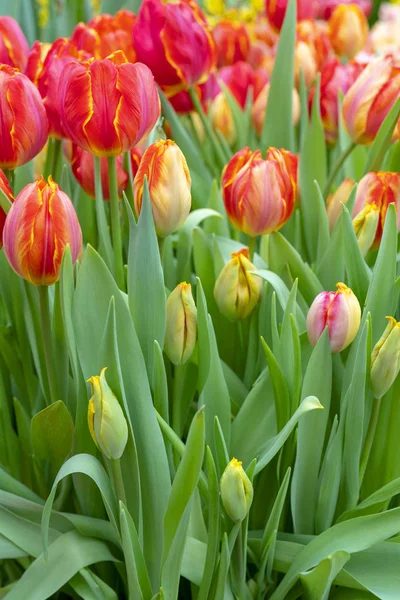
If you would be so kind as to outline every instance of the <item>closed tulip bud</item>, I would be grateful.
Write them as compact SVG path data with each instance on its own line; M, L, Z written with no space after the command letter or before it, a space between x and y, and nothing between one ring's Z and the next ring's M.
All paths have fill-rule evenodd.
M400 322L398 322L392 317L386 317L389 321L387 326L382 336L373 349L371 360L371 386L373 393L376 398L381 398L390 388L397 376L400 370Z
M107 383L105 375L106 368L102 368L100 376L94 376L89 379L92 387L92 396L89 402L88 411L88 424L91 435L96 445L106 458L116 460L121 457L125 449L128 439L128 429L126 420L121 407L116 397Z
M315 346L319 338L327 326L332 352L336 353L342 351L353 341L357 334L360 325L361 311L360 305L352 290L342 283L337 283L337 292L322 292L316 297L309 310L306 321L308 336L312 345Z
M400 68L395 65L395 59L391 56L380 58L372 59L357 78L344 97L342 108L342 114L345 127L353 141L359 144L370 144L375 138L384 120L400 95Z
M153 129L160 115L160 102L152 73L144 64L138 63L133 64L128 62L123 52L117 52L105 59L70 63L65 68L61 76L59 93L61 121L67 136L79 146L99 156L117 156L129 150ZM107 82L107 93L104 95L104 82Z
M219 275L214 288L214 296L219 309L223 315L232 320L241 320L247 317L253 310L261 298L262 288L262 281L260 277L252 273L256 268L249 259L249 253L247 248L244 248L231 254L231 259L227 262Z
M25 67L29 48L27 41L18 23L12 17L6 16L0 16L0 62L19 69L19 70L23 71Z
M71 169L76 179L89 197L95 198L94 155L76 145L73 145L71 161ZM100 160L103 200L110 201L110 196L109 179L107 158L103 156ZM119 197L127 186L128 180L128 175L123 168L123 157L121 154L116 161L116 167L118 191Z
M333 48L336 53L349 59L353 58L358 52L362 50L366 42L369 28L367 19L360 7L354 4L348 5L340 5L335 9L330 18L328 24L328 33Z
M285 15L289 0L266 0L266 12L268 20L275 29L279 31L283 24ZM297 0L297 21L313 19L315 12L315 4L313 0Z
M217 45L218 53L217 67L221 67L231 65L239 61L245 61L249 52L250 46L250 40L245 25L238 21L222 20L214 27L213 32L214 39Z
M8 261L16 273L35 285L51 285L58 280L63 255L66 245L70 246L73 263L78 258L82 247L82 237L80 225L72 203L68 196L62 192L56 183L49 177L48 183L42 178L38 181L23 188L16 198L7 216L3 233L4 250Z
M236 522L244 520L248 514L253 500L253 486L242 466L242 462L233 458L226 467L222 475L220 482L221 499L226 512L232 521Z
M159 140L147 148L143 155L139 168L134 180L135 195L134 199L136 212L140 214L142 203L144 181L145 175L147 178L155 226L158 236L165 237L180 228L188 216L191 208L191 179L185 157L179 147L171 140Z
M71 37L71 41L79 50L83 50L95 58L100 59L105 58L116 51L122 50L130 62L134 62L136 57L133 45L132 34L132 29L137 17L131 11L122 9L113 16L106 14L97 15L86 24L81 22L75 28Z
M43 102L38 91L32 82L18 70L6 65L0 65L0 168L13 169L28 162L37 155L46 143L48 135L48 122Z
M3 193L12 203L14 200L13 193L9 185L7 178L2 170L0 168L0 193ZM0 208L0 250L3 245L3 232L6 219L6 214L2 208Z
M147 65L151 70L157 82L168 95L172 95L195 84L204 82L215 69L217 54L216 45L205 17L197 3L192 0L181 0L165 3L161 0L144 0L141 5L137 20L133 28L133 40L137 59Z
M397 228L400 232L400 174L389 172L369 172L360 181L357 187L357 191L353 211L353 225L356 232L361 250L364 254L370 249L374 250L378 248L383 234L383 229L387 211L389 204L395 203L397 211Z
M251 152L249 148L245 147L234 155L225 168L222 175L222 188L225 207L230 220L236 228L252 236L263 235L279 229L287 222L293 211L296 198L297 186L297 172L298 158L289 151L272 148L268 150L266 159L263 159L260 151Z
M347 177L339 186L333 194L328 197L326 208L329 223L330 231L332 231L340 215L342 210L342 206L346 204L348 200L355 183L355 181Z
M254 128L258 136L261 136L264 124L267 107L270 85L266 84L263 89L254 101L251 110L251 115ZM292 122L293 126L296 126L300 117L300 98L296 89L293 89L292 96Z
M197 331L197 310L194 301L191 289L191 285L183 282L176 287L169 296L166 303L166 332L165 337L164 350L171 362L176 365L183 364L189 359L193 352L196 343Z
M219 92L212 102L209 109L209 115L213 128L221 133L228 143L229 145L233 145L236 141L237 135L235 123L229 103L224 92Z

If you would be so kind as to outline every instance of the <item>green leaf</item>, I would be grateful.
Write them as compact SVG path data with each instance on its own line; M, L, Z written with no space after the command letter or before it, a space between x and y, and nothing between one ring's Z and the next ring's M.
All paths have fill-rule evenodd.
M374 171L379 171L383 162L386 153L392 141L393 132L397 124L400 113L400 97L392 107L382 124L376 137L369 151L364 170L364 175L369 172Z
M348 284L358 298L361 306L364 304L368 289L371 277L371 273L361 253L349 211L345 205L342 209L342 218L345 252L345 267L348 280Z
M345 269L345 235L343 214L342 212L334 227L331 238L328 243L325 252L318 263L317 272L317 276L326 290L330 290L335 289L336 283L344 281Z
M331 555L324 559L315 567L310 570L300 574L300 578L304 591L304 596L306 600L328 600L332 584L336 576L350 559L350 555L346 552L338 550Z
M261 148L265 149L271 146L295 151L294 129L292 123L292 97L294 85L294 53L296 33L296 0L290 0L286 11L284 23L280 33L278 47L271 79L266 114L261 139Z
M146 566L136 529L134 522L131 516L124 505L120 502L120 519L122 548L124 553L129 591L130 596L138 600L150 600L152 597L152 590Z
M72 419L64 403L60 400L58 400L35 415L32 420L31 425L31 435L33 452L40 460L49 460L56 471L60 468L61 464L71 451L72 447L74 432L74 427Z
M288 387L279 365L278 361L264 339L261 339L271 378L274 394L277 430L281 431L291 416L291 402Z
M190 281L191 275L191 260L193 241L193 232L195 228L199 226L202 221L211 217L222 219L220 213L211 209L206 208L196 210L190 213L184 224L179 231L178 235L177 256L177 276L179 281Z

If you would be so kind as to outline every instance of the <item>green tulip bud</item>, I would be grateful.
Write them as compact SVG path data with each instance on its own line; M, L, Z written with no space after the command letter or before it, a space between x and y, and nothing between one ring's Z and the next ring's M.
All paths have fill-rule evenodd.
M373 349L371 360L371 387L375 397L380 398L387 392L399 373L400 367L400 322L398 322L392 317L387 317L389 322L382 336Z
M249 511L253 497L253 487L251 482L244 470L241 462L234 457L226 467L222 475L220 483L221 498L226 512L234 522L241 521L245 518Z
M117 460L122 456L128 439L128 429L125 417L121 407L117 399L110 388L106 380L105 375L106 368L102 368L100 376L94 376L87 380L91 383L92 389L92 397L89 402L88 411L88 424L91 435L95 443L101 452L109 459Z
M196 343L197 331L197 310L194 301L191 289L191 285L184 282L178 285L172 292L168 298L166 304L166 332L165 337L164 350L171 362L176 365L183 364L189 359L193 352Z

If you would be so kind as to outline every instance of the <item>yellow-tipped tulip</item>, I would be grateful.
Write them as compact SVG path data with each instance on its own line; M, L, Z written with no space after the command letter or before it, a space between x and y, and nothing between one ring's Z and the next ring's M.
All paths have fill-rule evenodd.
M388 391L399 373L400 367L400 322L398 322L392 317L386 317L389 321L387 326L382 336L373 349L371 360L371 387L375 397L380 398Z
M374 204L367 204L355 218L353 221L353 225L361 252L365 256L374 243L379 223L380 215L380 208Z
M184 282L178 285L172 292L168 298L166 304L166 333L165 337L164 350L171 362L176 365L185 363L191 356L196 343L197 329L197 310L194 301L191 289L191 285Z
M99 450L109 459L117 460L122 456L128 439L128 429L125 417L121 407L117 399L110 388L106 380L105 375L106 368L102 368L100 376L94 376L89 379L92 387L92 397L89 402L88 411L88 424L91 435Z
M247 516L253 499L253 487L251 482L244 470L241 462L234 457L226 467L222 475L220 482L221 499L226 512L234 522L241 521Z
M246 318L253 310L260 299L262 291L262 279L250 272L256 270L256 268L249 259L249 253L247 248L244 248L239 251L231 254L231 259L223 268L215 284L214 291L214 296L219 309L227 318L234 320L240 320Z

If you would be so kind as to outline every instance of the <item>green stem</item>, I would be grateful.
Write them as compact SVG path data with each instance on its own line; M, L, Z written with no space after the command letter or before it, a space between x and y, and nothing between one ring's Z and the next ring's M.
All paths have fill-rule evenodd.
M53 140L52 164L51 172L49 174L53 179L56 183L60 183L62 167L62 140L57 138Z
M127 506L126 494L123 479L121 467L120 459L114 460L112 459L109 461L111 466L111 471L116 493L119 500L126 506Z
M0 187L0 206L3 211L7 214L9 211L12 205L11 201L9 199Z
M113 155L108 158L108 171L109 179L110 197L111 219L112 238L114 253L114 267L116 280L119 287L124 291L125 288L122 249L121 228L117 178L116 163L116 159Z
M125 191L126 196L130 206L135 216L136 214L134 203L134 192L133 181L134 179L132 169L132 165L129 151L124 154L123 162L125 171L128 175L128 182Z
M210 122L206 116L200 101L194 89L189 87L189 94L196 111L200 118L204 128L210 140L216 155L216 158L221 168L227 163L226 158L213 129Z
M46 157L43 174L44 172L44 177L47 181L48 176L50 175L52 171L53 159L53 150L54 138L50 137L48 138L47 147Z
M100 254L110 269L112 268L113 260L113 255L110 234L104 205L101 176L101 168L100 157L94 155L95 192L95 202L97 226L98 231L99 249Z
M165 241L166 238L162 237L158 237L158 244L160 256L161 264L163 264L164 257Z
M51 321L49 301L49 291L47 286L39 286L40 311L42 332L43 336L44 350L46 366L51 398L51 402L54 402L58 400L57 384L53 348L51 328Z
M365 474L371 451L376 431L381 405L381 398L377 399L374 399L370 418L367 432L363 449L361 457L360 468L360 487L362 483L365 475Z
M356 143L352 141L348 147L344 150L337 160L328 179L326 186L325 186L323 195L326 201L328 195L335 180L341 168L348 157L354 149L356 147Z
M249 236L248 242L248 246L250 261L252 261L253 260L256 247L256 243L257 239L256 237Z

